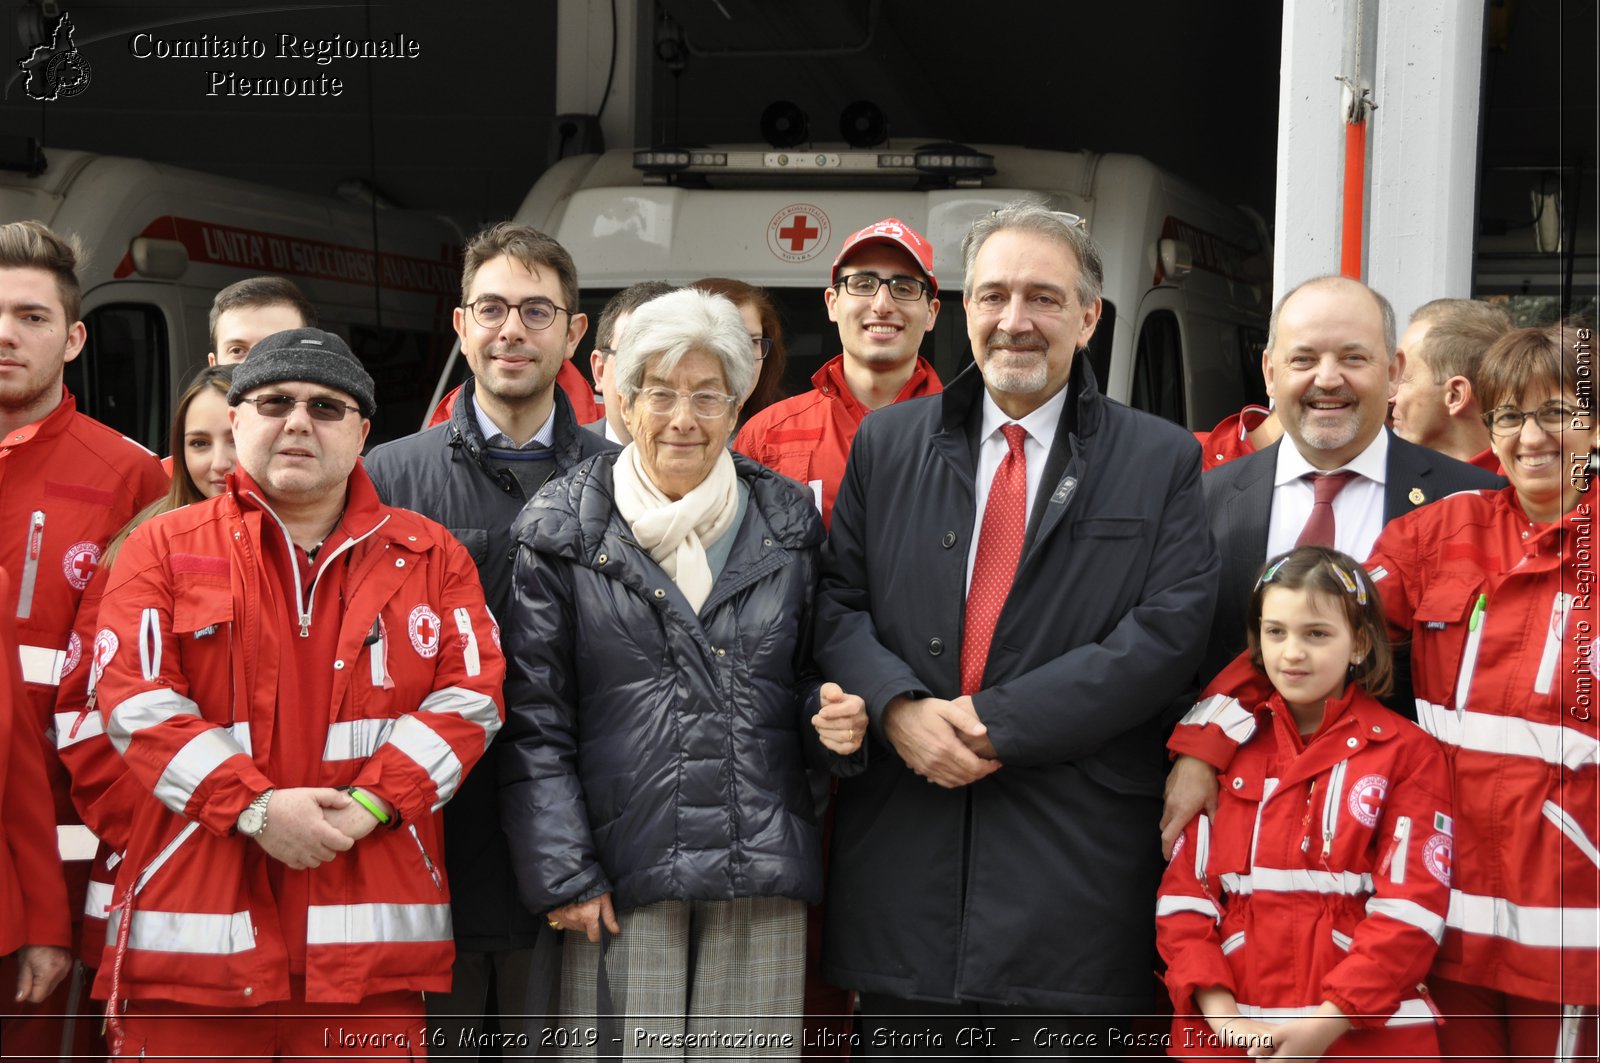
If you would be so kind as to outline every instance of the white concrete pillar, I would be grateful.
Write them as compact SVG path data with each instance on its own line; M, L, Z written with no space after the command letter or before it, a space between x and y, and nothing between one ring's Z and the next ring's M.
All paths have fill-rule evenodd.
M1284 4L1281 58L1274 230L1273 300L1310 276L1339 273L1344 135L1340 106L1342 86L1338 79L1346 73L1350 50L1347 46L1360 0L1290 0Z
M1472 285L1485 9L1483 0L1390 0L1380 10L1375 94L1378 107L1369 140L1370 217L1366 271L1368 282L1391 300L1401 323L1421 304L1437 297L1470 297Z
M557 9L556 88L556 114L601 114L601 129L607 149L643 144L649 117L639 86L648 86L649 35L653 29L654 0L615 0L614 4L588 0L559 0ZM610 72L610 92L605 90ZM616 49L613 61L613 29ZM612 22L613 8L616 16L615 28Z

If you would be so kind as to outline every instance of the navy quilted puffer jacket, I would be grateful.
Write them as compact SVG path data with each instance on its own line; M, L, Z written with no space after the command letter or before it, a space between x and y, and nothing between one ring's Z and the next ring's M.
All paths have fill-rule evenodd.
M749 896L781 896L815 903L821 896L820 841L805 770L828 760L809 722L818 698L810 654L811 615L823 527L802 487L736 454L736 472L749 490L749 503L726 564L698 616L665 573L636 542L612 500L614 455L601 455L540 490L513 528L517 554L505 635L508 660L507 721L498 741L502 820L524 904L536 912L610 892L622 911L662 900L723 900Z

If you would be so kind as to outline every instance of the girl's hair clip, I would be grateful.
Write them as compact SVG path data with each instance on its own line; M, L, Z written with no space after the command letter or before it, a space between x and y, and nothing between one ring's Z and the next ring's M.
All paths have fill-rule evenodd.
M1367 597L1364 586L1358 578L1354 578L1337 565L1330 564L1330 567L1349 593L1356 597L1360 605L1367 605Z
M1271 582L1289 557L1286 556L1281 558L1264 571L1262 575L1259 577L1254 589L1258 590L1264 585Z

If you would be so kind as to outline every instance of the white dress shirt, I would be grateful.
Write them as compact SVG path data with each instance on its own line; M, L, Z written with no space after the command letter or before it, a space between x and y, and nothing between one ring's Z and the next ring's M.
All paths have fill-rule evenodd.
M1001 410L985 389L983 396L975 488L976 512L967 561L967 587L969 591L984 514L993 480L1010 447L1001 429L1006 425L1017 422L1027 432L1023 447L1026 466L1026 511L1030 519L1043 475L1045 463L1051 449L1070 389L1065 385L1040 407L1019 420L1014 420Z
M1360 561L1365 561L1384 525L1384 502L1389 438L1387 430L1380 430L1371 444L1355 458L1336 470L1318 470L1305 459L1289 436L1285 434L1278 449L1266 560L1293 549L1310 515L1316 491L1307 473L1349 471L1356 473L1333 500L1335 548Z
M488 417L476 400L475 394L470 401L481 433L486 445L495 445L492 441L498 436L510 441L512 446L503 449L523 450L535 447L546 448L553 447L555 411L554 406L546 421L530 440L520 443L514 440Z

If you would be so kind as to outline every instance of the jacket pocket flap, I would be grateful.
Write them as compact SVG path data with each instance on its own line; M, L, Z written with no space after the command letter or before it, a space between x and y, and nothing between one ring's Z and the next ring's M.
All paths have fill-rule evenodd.
M1482 580L1466 577L1455 576L1433 581L1419 600L1414 613L1415 621L1441 623L1453 623L1467 620L1479 594Z
M1142 535L1146 519L1139 517L1094 517L1079 520L1073 525L1072 538L1077 539L1128 539L1137 538Z
M197 633L233 621L233 599L226 572L220 578L212 573L178 572L173 575L174 598L172 627L175 633Z

